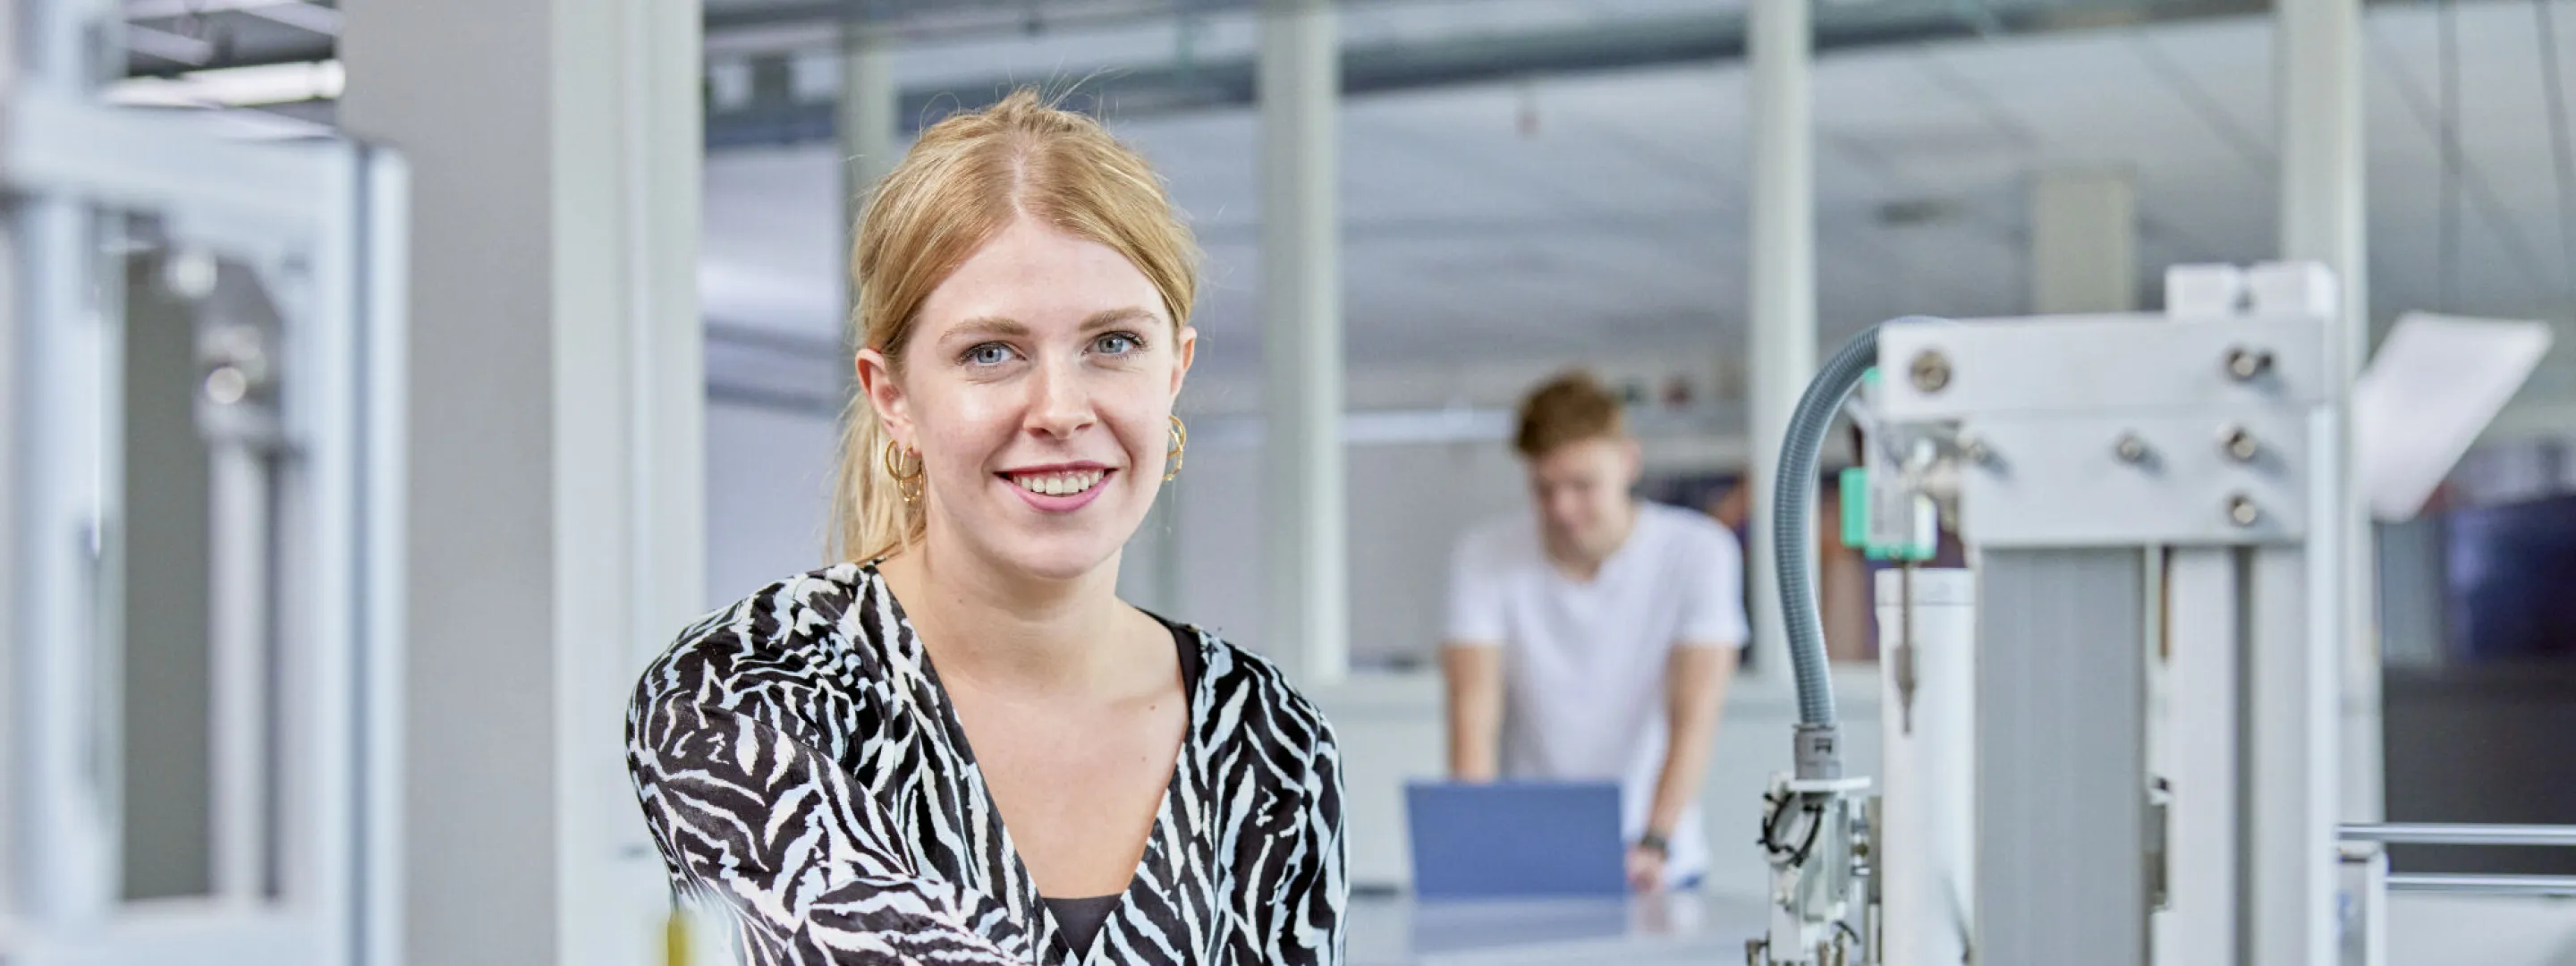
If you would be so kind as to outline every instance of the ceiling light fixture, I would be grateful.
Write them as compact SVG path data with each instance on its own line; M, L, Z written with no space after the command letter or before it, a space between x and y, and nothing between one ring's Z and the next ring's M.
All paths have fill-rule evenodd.
M345 86L345 72L340 61L332 60L200 70L169 77L135 77L108 86L108 102L130 106L185 107L250 107L339 98Z

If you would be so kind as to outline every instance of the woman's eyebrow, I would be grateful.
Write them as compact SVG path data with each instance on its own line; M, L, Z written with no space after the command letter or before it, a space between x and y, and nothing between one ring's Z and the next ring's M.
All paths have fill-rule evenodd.
M965 320L943 334L943 340L967 336L981 337L985 336L1026 337L1031 330L1024 324L1008 318L991 316L982 316Z
M970 338L1000 337L1007 338L1025 338L1031 334L1030 326L1016 320L998 316L978 316L961 321L941 335L942 341ZM1160 319L1149 309L1131 306L1100 311L1090 314L1080 325L1078 331L1088 332L1093 330L1140 322L1156 322Z
M1095 312L1086 319L1080 328L1084 331L1137 322L1156 322L1160 319L1150 310L1140 307L1132 306Z

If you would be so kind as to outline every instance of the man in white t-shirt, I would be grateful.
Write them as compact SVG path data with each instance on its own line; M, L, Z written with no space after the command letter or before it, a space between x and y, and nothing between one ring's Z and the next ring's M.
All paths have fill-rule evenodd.
M1522 405L1515 447L1523 454L1537 514L1500 519L1472 529L1455 548L1443 669L1447 681L1450 769L1457 781L1511 778L1616 780L1622 784L1629 878L1639 892L1692 885L1707 868L1707 849L1697 802L1724 695L1748 632L1742 599L1741 557L1734 535L1705 514L1638 500L1631 494L1642 472L1639 446L1626 432L1620 403L1587 375L1560 376L1535 390Z

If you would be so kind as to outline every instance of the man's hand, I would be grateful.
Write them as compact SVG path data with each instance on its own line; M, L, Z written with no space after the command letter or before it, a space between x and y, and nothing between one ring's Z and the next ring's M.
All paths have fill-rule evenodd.
M1627 877L1633 892L1642 893L1660 892L1664 885L1664 871L1666 856L1663 851L1640 845L1632 845L1627 849L1626 862Z

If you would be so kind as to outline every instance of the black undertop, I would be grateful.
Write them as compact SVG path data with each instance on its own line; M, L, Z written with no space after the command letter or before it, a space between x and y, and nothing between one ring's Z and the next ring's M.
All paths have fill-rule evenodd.
M1060 928L1069 948L1078 952L1087 950L1110 915L1114 914L1123 894L1083 898L1042 898ZM1184 709L1188 708L1203 672L1205 662L1196 634L1156 615L1156 620L1171 629L1178 652L1184 693Z

